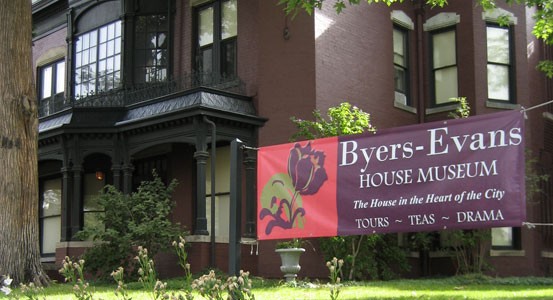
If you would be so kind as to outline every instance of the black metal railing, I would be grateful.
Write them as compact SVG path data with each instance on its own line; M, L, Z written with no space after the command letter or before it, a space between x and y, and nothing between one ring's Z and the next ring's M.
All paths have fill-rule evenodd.
M245 85L237 76L227 77L216 76L213 74L195 73L172 78L165 81L153 82L136 85L132 87L115 89L108 91L103 91L89 94L70 99L66 99L62 96L57 96L39 101L39 117L44 117L54 114L70 107L122 107L141 102L148 101L171 94L188 90L202 86L243 95L245 94Z

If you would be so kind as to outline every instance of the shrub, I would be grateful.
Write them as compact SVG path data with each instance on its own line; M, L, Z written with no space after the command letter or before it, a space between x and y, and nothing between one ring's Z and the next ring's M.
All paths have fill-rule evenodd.
M166 186L154 170L153 173L153 181L143 181L137 191L129 195L124 195L114 187L109 185L105 187L99 199L100 204L106 212L99 218L106 228L89 228L78 233L77 237L84 239L90 239L102 241L93 247L87 250L84 255L84 259L88 262L87 266L88 270L96 274L101 278L108 279L112 271L122 266L126 269L133 265L134 249L140 245L149 250L151 258L160 250L169 248L172 241L184 234L179 225L170 222L169 215L174 205L171 195L177 183L175 179Z
M359 280L372 279L389 280L398 277L398 272L407 271L409 267L405 253L397 244L397 238L395 234L383 234L379 235L353 236L322 238L319 241L326 260L330 260L334 257L345 257L342 270L343 274L341 277L351 280Z

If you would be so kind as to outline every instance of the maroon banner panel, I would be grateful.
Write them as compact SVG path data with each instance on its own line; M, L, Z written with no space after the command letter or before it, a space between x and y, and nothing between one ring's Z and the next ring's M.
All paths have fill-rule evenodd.
M261 148L258 157L258 239L268 239L401 232L430 231L445 229L469 229L514 226L520 226L526 219L523 115L518 110L460 119L382 130L378 133L339 137L287 144Z

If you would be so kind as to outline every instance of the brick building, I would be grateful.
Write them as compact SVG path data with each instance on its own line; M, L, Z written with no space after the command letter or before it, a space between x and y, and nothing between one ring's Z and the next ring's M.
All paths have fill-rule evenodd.
M190 231L192 268L196 271L213 264L224 271L228 268L230 176L229 143L236 138L253 147L287 142L295 129L289 117L309 118L314 109L324 110L345 100L371 113L373 122L379 129L446 119L456 105L450 97L467 96L474 115L537 105L552 98L551 81L535 69L537 61L552 57L551 50L532 36L532 9L521 5L504 5L485 13L474 1L454 0L445 8L431 8L419 0L390 6L361 4L336 14L330 2L310 16L302 12L295 17L287 16L276 1L248 0L95 0L33 0L33 55L40 111L39 153L41 249L45 266L59 263L65 255L78 255L93 242L75 240L73 235L81 229L95 225L102 210L95 201L96 192L105 184L112 184L128 194L155 169L165 179L175 178L180 182L174 195L176 206L171 217ZM488 259L498 275L548 275L553 262L553 232L546 227L493 229ZM274 242L260 242L253 252L248 242L255 241L255 153L248 151L244 154L244 175L242 268L261 276L280 277ZM528 112L526 139L528 146L540 161L539 170L548 173L551 167L553 111L550 105ZM528 220L537 223L553 223L551 191L547 183L542 186L544 192L527 199ZM302 276L326 277L322 251L309 249L302 259ZM429 274L452 274L451 258L430 254ZM216 148L214 229L211 224L211 148ZM415 254L410 260L414 267L408 276L422 276L419 259ZM174 274L173 263L160 261L164 275ZM509 26L499 27L500 16L508 20Z

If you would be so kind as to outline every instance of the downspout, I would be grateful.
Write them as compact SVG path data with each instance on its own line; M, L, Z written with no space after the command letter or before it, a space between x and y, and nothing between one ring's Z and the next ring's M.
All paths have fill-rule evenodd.
M211 176L210 175L211 181L211 207L210 214L211 218L210 223L211 227L210 238L211 247L210 248L210 265L215 268L215 192L215 176L216 146L216 124L205 116L204 115L203 119L206 123L210 124L212 128L211 135L211 164L210 168Z

